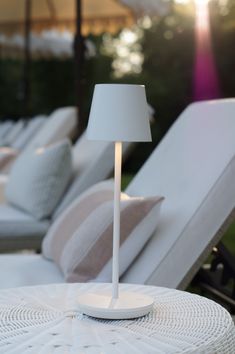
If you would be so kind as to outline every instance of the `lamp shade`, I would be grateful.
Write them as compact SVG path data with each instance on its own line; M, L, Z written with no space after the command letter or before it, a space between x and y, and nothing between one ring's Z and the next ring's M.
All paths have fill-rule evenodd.
M99 84L95 86L87 130L87 138L91 140L118 141L151 141L151 134L149 120L148 108L146 99L145 88L143 85L111 84Z

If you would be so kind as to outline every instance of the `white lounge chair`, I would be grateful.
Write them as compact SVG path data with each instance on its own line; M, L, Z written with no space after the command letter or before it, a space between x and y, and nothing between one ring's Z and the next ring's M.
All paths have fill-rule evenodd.
M121 279L123 282L151 284L184 289L207 255L222 236L224 225L229 222L234 215L235 197L234 179L235 175L235 99L225 100L198 103L190 105L180 116L129 185L126 191L131 195L151 196L155 194L165 196L165 200L162 206L161 215L156 231L151 239ZM0 255L0 283L2 288L6 287L41 284L55 282L64 282L63 277L54 263L44 259L40 254L26 255Z
M14 160L17 152L16 149L20 151L24 150L26 151L29 149L34 149L41 146L51 144L57 142L65 137L69 137L74 134L75 129L77 124L77 111L75 107L64 107L55 110L46 120L45 124L41 125L43 117L41 115L27 127L22 132L22 137L21 134L16 140L16 132L22 126L21 121L13 125L10 132L5 136L0 139L1 140L11 146L13 150L11 151L6 151L0 148L0 169L3 164L1 171L5 173L9 170L11 164ZM6 122L3 127L5 130L5 126L9 127L8 126L10 122ZM5 178L1 180L1 185L5 180ZM35 129L38 129L37 133L35 135ZM5 164L5 160L8 162Z
M87 141L86 136L86 132L78 140L72 150L73 158L73 162L74 176L73 181L61 201L54 213L51 220L47 220L37 221L34 217L15 207L7 204L0 204L0 252L12 250L29 249L40 249L42 238L46 233L51 223L76 197L87 188L96 183L108 177L112 172L114 165L114 147L112 143L108 142ZM132 143L125 143L123 147L123 159L126 158L133 145Z
M4 139L5 137L10 131L14 125L13 121L9 120L7 120L2 122L1 121L0 128L0 146L4 146Z
M14 141L21 133L24 130L26 123L24 119L21 119L16 122L14 122L10 130L2 136L1 141L1 145L6 146L12 146L12 145Z
M18 155L33 138L38 132L42 126L46 121L46 116L40 115L33 118L25 124L24 128L19 132L18 129L19 134L15 134L17 129L14 130L14 134L15 135L11 135L11 143L3 147L0 147L0 169L1 173L7 174L11 166L15 159ZM4 139L6 144L6 140L10 141L8 133L7 138Z
M45 118L39 117L35 122L32 127L28 130L26 128L26 134L24 135L22 140L18 142L19 146L24 148L22 153L31 149L35 149L39 147L57 142L66 137L69 137L73 134L77 124L77 112L76 108L72 107L64 107L56 110L48 117L46 122L41 127L41 120ZM7 178L5 175L5 169L0 176L0 201L1 203L5 202L4 197L4 193L5 185L7 182ZM29 134L32 134L35 129L39 129L36 135L30 138L29 139ZM0 150L0 167L1 165L1 158L5 160L5 152L1 157L1 148ZM16 154L12 154L12 160L14 161ZM7 161L7 167L9 168L10 161ZM3 164L2 168L6 168L5 164ZM13 146L14 149L18 146ZM26 144L27 139L28 139L28 143ZM17 140L15 143L17 144Z
M47 121L38 132L31 141L27 144L26 149L34 149L40 147L44 145L51 144L59 141L65 137L69 137L74 134L74 130L76 129L77 121L77 109L74 107L64 107L54 110L52 114L48 116Z
M43 115L37 115L28 121L26 126L21 133L16 139L12 142L11 147L17 150L22 151L27 145L34 137L39 131L47 120L47 116Z

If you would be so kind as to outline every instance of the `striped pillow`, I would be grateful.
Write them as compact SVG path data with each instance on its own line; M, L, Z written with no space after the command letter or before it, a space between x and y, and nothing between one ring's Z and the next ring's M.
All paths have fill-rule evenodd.
M0 168L2 173L4 168L4 171L6 168L10 166L10 165L14 160L17 156L18 154L17 150L14 149L9 147L0 147Z
M65 210L50 229L43 242L43 252L44 256L53 260L57 263L64 274L67 281L76 282L84 282L92 280L107 281L111 281L111 274L113 214L113 182L107 181L93 186L75 200L71 206ZM120 277L138 254L151 236L156 227L161 204L163 197L139 198L133 198L123 193L121 194L121 228L120 251Z

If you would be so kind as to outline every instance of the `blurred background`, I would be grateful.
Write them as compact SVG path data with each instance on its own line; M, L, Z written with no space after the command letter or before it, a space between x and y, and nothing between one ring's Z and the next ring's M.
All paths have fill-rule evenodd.
M94 84L112 82L145 84L148 102L153 107L154 121L152 125L153 144L146 144L144 149L140 146L124 168L129 173L134 173L143 162L182 110L192 101L235 96L235 0L71 0L0 0L0 119L16 119L30 117L40 113L48 114L58 107L76 104L80 109L79 132L83 130L87 122Z

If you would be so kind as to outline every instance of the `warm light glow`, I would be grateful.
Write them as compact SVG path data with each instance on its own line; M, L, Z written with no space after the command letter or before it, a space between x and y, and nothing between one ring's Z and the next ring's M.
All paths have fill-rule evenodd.
M209 0L195 0L195 3L199 5L203 5L208 3Z
M36 155L40 155L44 153L45 151L45 147L39 147L41 148L37 148L36 151Z
M207 30L207 29L209 25L208 4L208 0L195 0L196 10L196 15L197 27L202 29Z
M182 4L186 4L190 3L190 0L175 0L176 3ZM208 0L194 0L197 6L197 4L202 4L206 3L206 4L210 1ZM226 1L228 0L224 0Z
M175 0L175 2L181 4L185 4L189 3L189 0Z
M197 100L217 98L219 97L219 85L217 73L211 41L210 21L209 14L209 0L195 0L195 7L196 17L195 22L196 44L195 68L194 71L194 99Z

